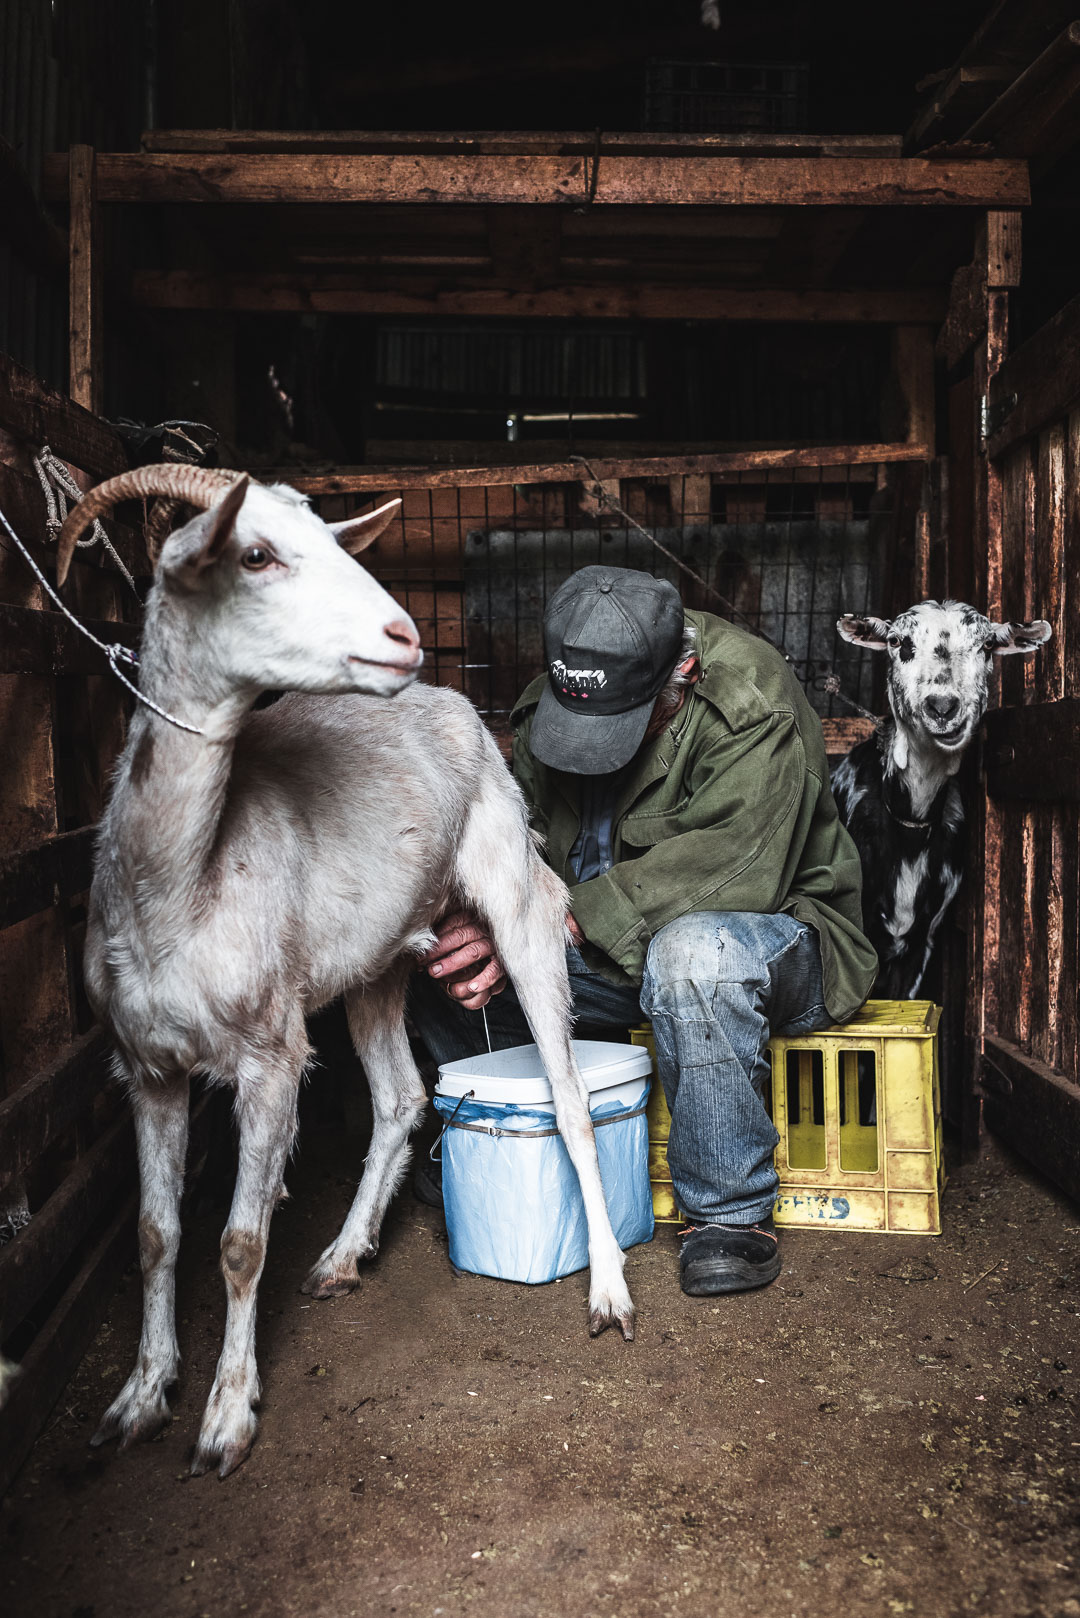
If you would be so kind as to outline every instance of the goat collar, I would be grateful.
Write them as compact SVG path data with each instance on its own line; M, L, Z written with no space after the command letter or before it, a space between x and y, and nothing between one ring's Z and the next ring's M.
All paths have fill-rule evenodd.
M929 820L910 820L899 815L890 807L887 798L883 797L886 809L895 822L909 829L915 829L929 831L934 823Z

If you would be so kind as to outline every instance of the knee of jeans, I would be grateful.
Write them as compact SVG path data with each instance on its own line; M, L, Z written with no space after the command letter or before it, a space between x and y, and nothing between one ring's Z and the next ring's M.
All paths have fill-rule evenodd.
M725 990L734 990L744 997L751 997L753 985L767 978L767 967L731 929L727 928L721 913L695 913L676 919L654 935L648 950L643 981L642 1004L647 1011L652 1004L658 1007L680 986L692 991L692 998L708 1003L704 1015L715 1013L719 999L725 998Z

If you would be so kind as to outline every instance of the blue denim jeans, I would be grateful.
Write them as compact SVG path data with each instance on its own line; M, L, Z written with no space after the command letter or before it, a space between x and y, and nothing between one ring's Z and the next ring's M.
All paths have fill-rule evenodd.
M676 1198L692 1223L752 1224L771 1213L777 1185L772 1159L778 1136L761 1097L768 1070L764 1050L771 1033L792 1035L827 1026L831 1020L824 1005L820 953L816 932L788 915L705 912L687 915L662 928L650 942L641 990L616 985L589 969L576 947L568 949L567 960L578 1035L614 1035L646 1016L653 1024L659 1074L672 1116L668 1160ZM483 1018L452 1001L441 984L418 971L409 997L412 1017L433 1058L440 1063L474 1055L486 1048ZM532 1034L510 985L486 1007L493 1050L529 1042Z

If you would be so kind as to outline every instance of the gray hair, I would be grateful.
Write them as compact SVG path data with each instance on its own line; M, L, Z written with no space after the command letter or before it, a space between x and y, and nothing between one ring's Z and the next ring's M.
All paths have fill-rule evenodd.
M653 713L653 723L674 715L681 705L685 689L694 682L694 676L683 671L683 666L689 657L696 655L698 648L698 634L695 626L687 623L684 627L681 648L673 670L656 698Z

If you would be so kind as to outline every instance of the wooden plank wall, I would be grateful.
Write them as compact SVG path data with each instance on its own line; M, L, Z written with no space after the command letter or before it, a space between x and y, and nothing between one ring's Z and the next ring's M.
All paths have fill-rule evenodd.
M995 886L1000 918L995 1029L1027 1054L1076 1081L1080 1080L1080 952L1077 875L1080 864L1080 815L1075 738L1062 732L1055 748L1049 730L1031 763L1043 780L1005 784L995 799L1000 840ZM1009 616L1046 618L1053 626L1053 639L1032 659L1003 659L1001 706L1038 705L1025 719L1029 731L1073 718L1076 708L1046 710L1040 705L1078 701L1080 693L1080 409L1076 409L1009 449L1000 462L1003 497L1002 550L1002 601ZM990 787L1015 748L991 725L988 744ZM1073 782L1061 781L1058 801L1049 796L1056 759L1067 765Z
M22 1368L0 1417L0 1490L17 1468L99 1321L115 1276L134 1255L134 1152L127 1106L108 1085L106 1041L92 1025L81 984L81 955L94 826L104 804L110 770L125 734L127 698L96 651L52 607L10 540L0 534L0 725L5 763L0 780L0 1219L29 1212L31 1221L0 1249L0 1350ZM46 572L56 551L32 457L46 438L84 487L123 468L127 457L108 426L0 355L0 508ZM105 639L133 643L142 606L101 546L79 550L65 594L68 604ZM140 538L130 529L110 522L109 535L131 572L148 571Z

